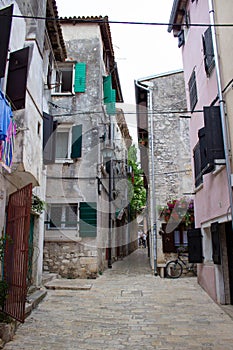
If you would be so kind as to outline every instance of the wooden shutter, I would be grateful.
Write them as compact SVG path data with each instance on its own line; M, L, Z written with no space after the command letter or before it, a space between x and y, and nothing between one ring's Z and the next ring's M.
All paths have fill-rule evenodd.
M72 142L71 155L71 159L81 158L82 154L82 125L74 125L76 126L72 127Z
M86 88L86 63L83 63L79 62L81 63L76 63L75 68L75 75L74 92L76 93L81 92L85 92Z
M106 104L106 110L109 115L114 115L116 112L116 105L115 107L116 101L116 90L114 89L112 89L112 80L111 76L106 76L108 77L104 77L103 81L104 99L104 104Z
M212 160L209 159L208 155L206 139L206 129L205 127L201 129L198 132L200 147L201 166L201 171L203 175L208 173L212 171L214 169L214 165Z
M44 112L43 115L43 156L44 164L53 164L55 161L56 139L56 134L57 122L54 122L52 116Z
M169 253L176 252L176 249L174 243L174 231L167 233L166 232L166 224L162 224L162 229L164 233L162 234L163 252L165 253Z
M107 103L106 108L108 114L110 115L114 115L116 112L116 90L112 89L110 94L111 102Z
M220 240L219 223L217 222L211 224L211 228L212 246L212 256L214 264L221 264L221 251Z
M181 30L178 34L178 48L182 47L185 43L185 41L184 30Z
M11 53L10 56L8 74L7 82L6 93L9 99L12 104L13 109L16 110L25 108L26 85L27 83L28 62L29 54L29 46L20 50Z
M225 156L223 140L221 120L220 113L220 107L218 106L212 106L210 107L204 107L204 117L205 129L206 139L207 155L207 159L208 163L210 163L214 164L214 160L217 159L225 159Z
M201 168L201 158L200 143L198 142L195 147L193 151L194 164L195 180L195 187L197 187L203 182L203 178Z
M197 93L196 78L195 71L193 71L190 78L188 83L189 89L190 104L190 108L191 112L193 112L197 102Z
M108 76L103 78L103 82L104 98L104 104L110 103L111 101L112 82L111 76L110 75Z
M97 225L97 213L96 209L97 207L95 202L90 203L84 202L80 202L80 208L79 206L80 216L79 229L80 237L96 237L97 233L96 227Z
M205 70L208 76L209 75L213 69L215 64L214 57L214 52L212 38L211 27L207 27L209 28L205 31L203 38L203 46L204 58Z
M199 228L195 229L189 229L187 233L188 241L188 248L189 262L192 263L202 263L203 259L202 246L202 238L201 229Z
M0 34L1 32L0 39L0 78L4 77L5 75L5 71L7 59L8 50L10 37L11 29L12 18L13 8L13 3L12 5L8 7L1 10L0 11Z

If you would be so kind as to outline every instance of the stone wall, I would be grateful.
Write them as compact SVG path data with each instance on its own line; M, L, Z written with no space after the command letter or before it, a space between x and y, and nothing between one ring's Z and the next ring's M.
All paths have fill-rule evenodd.
M95 247L92 251L90 246L78 243L79 242L45 242L44 249L44 271L48 271L51 273L58 273L61 277L66 278L74 279L75 278L96 278L98 272L98 259Z
M156 205L165 205L168 200L182 197L184 193L192 193L192 186L191 157L189 135L189 119L185 118L180 118L182 111L186 111L186 99L183 71L162 75L149 81L153 84L153 100L152 102L154 114L153 118L154 148L154 163L155 181ZM180 113L174 113L174 111L180 111Z

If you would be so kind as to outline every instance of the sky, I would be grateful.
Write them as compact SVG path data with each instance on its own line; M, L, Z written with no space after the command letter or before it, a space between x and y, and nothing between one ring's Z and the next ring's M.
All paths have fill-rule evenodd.
M124 101L130 110L132 105L135 105L135 96L134 81L137 79L164 73L182 68L181 49L178 48L178 40L174 38L172 33L167 33L167 25L163 26L123 24L110 24L113 46L119 74ZM146 0L142 1L136 0L132 1L122 0L115 1L107 0L87 0L83 1L69 0L56 0L59 16L63 17L66 16L108 16L109 21L125 21L163 23L168 23L173 3L173 0Z

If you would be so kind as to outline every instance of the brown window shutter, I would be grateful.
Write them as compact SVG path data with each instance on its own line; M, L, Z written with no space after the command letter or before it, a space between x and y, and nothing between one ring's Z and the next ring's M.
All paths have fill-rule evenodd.
M176 252L176 249L174 245L174 231L167 233L166 232L166 224L163 224L162 227L164 233L162 234L163 252L165 253L169 253Z
M217 222L215 222L211 224L211 228L212 246L212 256L214 264L221 264L221 245L220 240L219 223Z
M206 141L207 153L208 163L210 163L214 164L214 160L217 159L225 159L225 154L223 140L222 128L220 112L220 107L218 106L213 106L209 107L204 107L204 119L205 127Z
M12 19L13 7L13 3L12 5L8 7L1 10L0 13L0 34L1 32L0 39L0 78L4 77L5 75L5 70L6 66L7 58L9 43L11 28Z
M195 178L195 187L197 187L203 182L203 178L201 168L201 157L200 142L198 142L194 148L193 153L194 162Z
M28 60L29 56L29 46L20 50L11 53L10 56L8 74L6 92L7 96L12 104L12 109L16 110L25 108L26 84L27 84Z
M199 228L195 229L189 229L187 234L188 236L188 242L189 262L191 263L202 263L203 259L202 246L202 238L201 229Z
M53 122L53 117L46 113L43 113L43 156L44 164L51 164L55 163L55 159L56 139L56 132L57 122Z

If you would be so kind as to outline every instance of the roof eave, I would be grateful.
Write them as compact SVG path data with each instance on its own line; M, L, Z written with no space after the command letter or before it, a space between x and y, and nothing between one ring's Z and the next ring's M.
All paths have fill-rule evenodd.
M180 30L183 22L183 18L185 13L185 9L187 5L188 1L189 0L174 0L172 9L169 22L168 29L167 29L169 33L172 31L174 31L174 35L176 36L178 31Z

